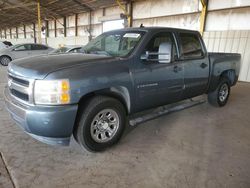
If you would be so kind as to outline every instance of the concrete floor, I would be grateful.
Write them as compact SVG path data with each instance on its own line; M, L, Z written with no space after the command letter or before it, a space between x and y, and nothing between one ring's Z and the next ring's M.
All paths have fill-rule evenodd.
M206 103L198 106L155 119L139 125L123 138L119 144L105 152L92 154L81 150L75 143L70 147L55 147L46 145L33 139L21 131L10 118L4 107L2 91L6 81L6 69L0 66L0 150L1 154L0 163L0 187L6 188L17 187L23 188L58 187L62 188L67 187L73 188L92 187L137 187L141 188L176 187L198 188L205 187L217 188L228 187L250 187L250 84L240 83L233 88L228 105L223 108L215 108Z

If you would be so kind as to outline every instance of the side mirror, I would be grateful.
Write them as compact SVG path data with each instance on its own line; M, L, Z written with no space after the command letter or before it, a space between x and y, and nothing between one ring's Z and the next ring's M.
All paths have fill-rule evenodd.
M141 60L152 61L158 61L160 63L170 63L171 61L171 55L172 47L171 43L161 43L159 47L159 49L158 53L156 52L152 52L146 51L146 53L141 56Z
M158 54L159 63L170 63L171 61L172 47L171 43L165 42L163 43L161 43L159 47L159 56Z

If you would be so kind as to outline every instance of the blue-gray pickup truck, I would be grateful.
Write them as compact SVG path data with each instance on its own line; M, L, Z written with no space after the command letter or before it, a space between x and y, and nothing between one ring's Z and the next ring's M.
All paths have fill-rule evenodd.
M69 145L71 136L82 146L91 151L101 151L117 143L121 137L127 122L127 118L132 114L163 105L173 103L189 98L208 93L208 100L212 105L220 107L226 105L230 92L230 87L236 84L238 78L241 58L240 54L224 53L208 53L200 34L196 31L159 27L131 28L103 33L87 44L83 49L83 53L67 54L51 54L15 60L8 65L8 83L4 92L6 106L12 117L23 130L36 139L48 144Z

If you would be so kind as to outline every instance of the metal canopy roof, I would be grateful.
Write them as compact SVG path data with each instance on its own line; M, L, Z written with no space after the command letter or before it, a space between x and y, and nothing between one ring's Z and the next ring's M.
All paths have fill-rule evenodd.
M77 13L81 13L86 12L100 8L110 7L117 4L115 0L40 0L41 10L41 15L42 19L52 19L59 18ZM0 0L0 29L15 27L24 24L37 23L37 0ZM125 2L127 0L122 0L121 2Z

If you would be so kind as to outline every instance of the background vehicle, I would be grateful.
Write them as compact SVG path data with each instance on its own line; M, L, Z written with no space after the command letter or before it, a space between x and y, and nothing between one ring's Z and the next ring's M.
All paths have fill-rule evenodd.
M126 125L127 116L144 110L167 104L173 103L207 93L209 102L215 106L223 106L227 103L231 86L235 85L238 79L241 58L240 54L220 53L207 53L203 40L197 31L193 31L169 28L131 28L104 33L92 41L84 47L85 54L78 53L42 56L17 60L11 63L9 67L9 84L5 91L5 97L6 105L14 120L23 127L25 131L33 137L43 142L50 144L68 145L72 134L80 145L91 151L101 151L118 142Z
M51 54L60 53L84 53L83 48L85 46L65 46L61 47L52 51Z
M8 47L12 46L12 43L8 41L0 41L0 50L8 48Z
M43 54L47 54L54 49L45 45L29 43L26 44L18 44L10 47L6 49L0 51L0 63L4 66L6 66L13 60L25 57L28 57Z

